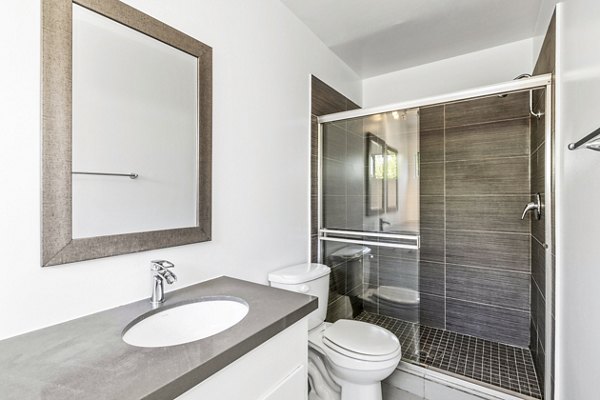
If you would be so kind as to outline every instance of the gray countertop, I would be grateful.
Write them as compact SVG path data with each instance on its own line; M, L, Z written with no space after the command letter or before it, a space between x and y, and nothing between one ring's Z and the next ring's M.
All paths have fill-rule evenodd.
M62 400L109 399L173 399L301 319L317 308L316 298L227 277L221 277L167 293L165 307L207 296L223 295L240 297L249 304L249 312L240 323L218 334L198 341L171 347L153 348L141 348L128 345L122 341L122 331L132 320L153 309L147 299L0 341L0 399L58 399Z

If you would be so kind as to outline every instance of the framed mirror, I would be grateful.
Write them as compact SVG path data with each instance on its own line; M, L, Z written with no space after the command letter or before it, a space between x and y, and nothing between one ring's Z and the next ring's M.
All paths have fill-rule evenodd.
M48 266L211 240L211 149L212 127L212 49L199 41L117 0L42 0L42 216L41 265Z
M385 173L385 208L386 212L394 212L398 210L398 151L394 148L386 144Z
M398 211L398 151L394 148L390 146L381 138L367 131L366 140L366 154L367 164L365 184L366 184L366 215L369 216Z
M385 152L386 144L384 140L367 131L366 140L366 154L367 164L365 185L366 193L366 216L377 215L384 212L384 193L385 171Z

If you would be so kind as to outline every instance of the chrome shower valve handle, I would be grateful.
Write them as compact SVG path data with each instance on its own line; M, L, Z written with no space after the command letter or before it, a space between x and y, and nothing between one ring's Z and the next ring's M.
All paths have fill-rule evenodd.
M535 199L534 201L527 204L523 212L521 219L524 220L528 212L533 212L536 220L540 220L542 215L542 204L540 192L535 194Z

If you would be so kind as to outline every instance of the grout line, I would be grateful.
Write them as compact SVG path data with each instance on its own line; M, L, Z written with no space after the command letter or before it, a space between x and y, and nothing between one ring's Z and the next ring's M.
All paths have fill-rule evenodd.
M468 303L480 305L497 309L501 309L505 310L516 311L522 313L527 313L528 311L529 310L520 309L512 307L501 306L484 303L468 300L447 296L447 298L455 301L459 301L464 303ZM485 340L489 340L491 339L487 339Z
M470 198L477 197L495 197L493 198L502 197L528 197L532 194L530 192L524 193L495 193L489 194L491 193L468 194L455 194L447 195L447 197L454 198L461 198L466 197ZM438 196L442 196L440 195L421 195L424 196L432 196L430 197Z
M531 116L527 115L528 116L519 116L510 118L494 120L487 120L484 122L480 122L470 123L453 126L448 126L447 129L458 129L468 127L472 127L482 125L495 124L504 122L508 122L520 120L529 120ZM463 100L467 102L474 99ZM456 103L447 103L451 105Z
M485 270L491 270L503 272L517 273L518 274L531 275L530 272L511 269L502 268L498 268L481 266L466 265L453 263L447 263L447 265L468 268L480 269Z
M447 229L448 231L462 233L482 233L499 234L518 235L526 237L528 237L532 234L528 233L509 231L500 231L478 230L456 229Z
M521 196L519 197L531 196L530 187L527 192L516 193L512 192L504 193L480 193L458 194L450 194L446 197L454 198L469 197L467 198L480 197L495 197L493 198L502 197L514 197ZM443 196L440 194L425 194L420 196L428 197Z
M517 364L518 366L517 360L516 351L517 350L513 349L513 355L517 372L516 376L518 385L519 387L519 392L522 392L522 388L521 381L520 377L518 373L518 369Z
M462 159L450 160L444 161L447 163L469 162L488 161L498 160L513 159L525 159L529 160L531 155L527 154L525 155L504 156L494 157L477 158L469 159Z

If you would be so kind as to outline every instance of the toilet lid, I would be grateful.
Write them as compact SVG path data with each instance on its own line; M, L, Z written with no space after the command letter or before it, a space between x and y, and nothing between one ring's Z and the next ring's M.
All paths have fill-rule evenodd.
M400 349L400 344L398 338L389 331L376 325L358 321L341 319L337 321L325 330L323 334L324 342L327 346L335 350L342 350L342 352L353 357L362 359L369 358L381 359L393 357Z

